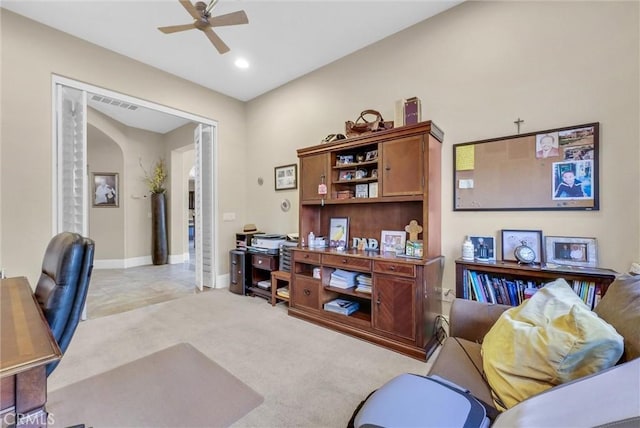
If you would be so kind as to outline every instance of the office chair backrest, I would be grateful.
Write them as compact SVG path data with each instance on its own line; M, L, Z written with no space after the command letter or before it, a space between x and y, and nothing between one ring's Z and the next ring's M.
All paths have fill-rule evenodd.
M94 243L91 239L85 238L78 234L69 232L62 232L52 238L45 252L42 268L42 272L36 287L35 295L53 334L63 354L66 351L80 319L86 299L88 287L93 266ZM56 368L58 361L47 365L47 376Z

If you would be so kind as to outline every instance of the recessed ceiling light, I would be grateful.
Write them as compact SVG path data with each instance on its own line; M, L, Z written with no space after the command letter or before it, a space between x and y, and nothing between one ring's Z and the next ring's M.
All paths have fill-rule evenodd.
M235 62L235 64L238 68L245 69L249 67L249 65L248 61L242 58L238 58Z

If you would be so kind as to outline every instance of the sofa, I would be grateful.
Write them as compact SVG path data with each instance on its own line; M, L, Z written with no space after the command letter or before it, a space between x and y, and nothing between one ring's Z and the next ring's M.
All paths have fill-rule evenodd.
M593 312L613 327L624 339L623 355L615 366L597 373L556 386L527 399L499 414L492 426L497 427L532 426L596 426L613 423L617 426L640 426L640 276L624 275L618 277L609 287L606 293ZM467 389L477 398L488 404L494 402L491 390L484 378L482 344L486 335L509 306L484 303L462 299L455 299L450 310L450 332L434 361L429 373L449 380Z
M640 276L624 275L618 276L592 312L584 305L564 280L560 279L538 291L527 303L516 308L456 298L451 306L449 335L435 355L428 377L447 380L468 391L486 406L492 427L592 427L599 426L640 427ZM459 406L438 404L436 413L429 406L440 399L431 395L415 376L401 375L384 385L370 396L354 414L355 426L434 426L432 414L449 414L451 422L463 411ZM534 323L531 318L519 321L516 314L524 312L525 308L542 313L541 323ZM515 330L534 331L522 341L522 331L518 337L510 336L503 327L515 319ZM504 389L501 383L523 397L503 406ZM515 378L508 372L493 371L509 359L515 372ZM531 379L520 375L519 369L531 374ZM538 388L538 392L530 393L530 384ZM495 342L499 345L492 350L489 342ZM550 311L563 315L548 317ZM485 418L483 427L490 422ZM581 315L574 315L576 308Z

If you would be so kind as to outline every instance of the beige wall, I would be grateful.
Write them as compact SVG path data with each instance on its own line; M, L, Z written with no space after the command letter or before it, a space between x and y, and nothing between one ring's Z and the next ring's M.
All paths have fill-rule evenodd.
M467 2L249 102L247 123L248 141L248 163L255 166L247 178L248 199L261 208L253 211L252 221L271 231L284 232L296 227L297 210L284 215L278 208L280 199L286 195L297 205L297 192L272 192L273 166L294 162L296 148L317 144L327 134L344 131L344 120L355 120L360 111L368 108L377 109L390 121L394 116L394 101L417 95L422 101L423 120L432 120L444 130L442 192L442 252L446 258L444 287L454 287L454 260L460 256L463 238L466 234L499 236L500 229L541 229L547 235L594 237L598 238L600 265L622 271L627 270L631 262L640 260L640 201L639 12L639 2L484 2ZM453 212L452 144L516 134L514 119L524 118L522 133L598 121L601 125L600 212ZM256 183L257 176L265 176L266 184L261 188Z
M124 213L128 202L121 191L125 189L124 177L126 178L123 167L123 152L119 145L107 135L89 123L87 131L87 154L89 181L89 200L93 202L94 190L93 173L118 173L118 207L96 207L89 203L89 234L96 244L94 259L98 260L103 259L125 259L125 217Z
M51 73L62 75L207 117L218 121L219 217L224 212L237 213L235 222L221 223L219 266L226 273L227 249L233 246L233 233L245 223L255 223L264 231L286 233L297 229L297 191L273 191L273 167L296 162L296 149L318 143L326 134L344 131L344 120L353 119L365 108L379 109L386 119L393 119L395 100L417 95L423 102L423 118L432 120L446 132L443 148L443 253L446 258L445 284L453 285L453 260L459 256L464 234L498 234L501 228L542 229L547 235L592 236L598 238L601 265L622 271L640 258L640 187L639 26L638 2L468 2L244 104L2 10L2 100L0 195L0 264L12 274L27 274L33 280L39 269L41 255L51 235ZM524 118L523 133L595 121L601 122L601 210L596 212L452 212L452 144L514 134L516 117ZM279 208L283 198L290 199L294 207L285 214ZM125 170L138 162L124 154ZM265 180L261 187L257 182L258 176Z
M52 218L52 172L51 75L57 74L218 121L218 155L226 161L219 164L221 177L246 173L245 103L238 101L47 27L1 8L0 21L2 43L0 84L2 91L0 103L1 114L0 217L0 265L7 269L9 275L26 275L34 283L39 273L42 254L53 233ZM220 186L220 210L232 209L245 211L244 193ZM220 251L217 261L223 273L228 269L227 251ZM124 152L125 170L133 170L139 159L129 159ZM234 242L222 242L222 250L234 247ZM134 233L143 226L135 226L124 234ZM128 248L126 254L137 254L137 248ZM148 245L140 239L140 245Z

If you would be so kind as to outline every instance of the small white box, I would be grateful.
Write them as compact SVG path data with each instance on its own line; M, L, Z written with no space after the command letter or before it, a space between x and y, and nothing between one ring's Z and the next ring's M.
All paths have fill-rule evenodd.
M377 198L378 196L378 182L372 182L367 186L369 186L368 190L369 194L369 198Z

